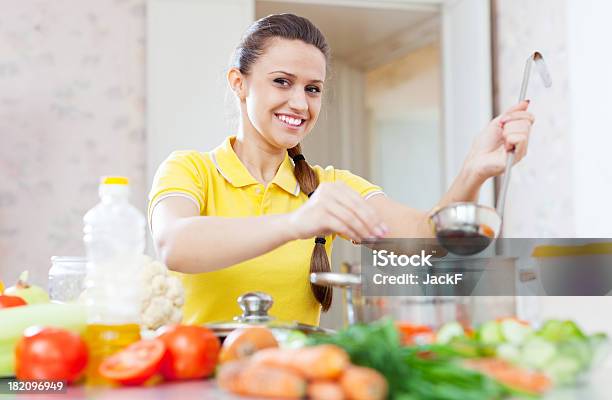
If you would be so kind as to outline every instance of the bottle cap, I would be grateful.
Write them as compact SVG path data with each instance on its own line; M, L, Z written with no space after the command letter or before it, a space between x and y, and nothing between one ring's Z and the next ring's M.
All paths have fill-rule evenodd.
M101 183L107 185L128 185L129 181L127 177L119 176L105 176L101 178Z

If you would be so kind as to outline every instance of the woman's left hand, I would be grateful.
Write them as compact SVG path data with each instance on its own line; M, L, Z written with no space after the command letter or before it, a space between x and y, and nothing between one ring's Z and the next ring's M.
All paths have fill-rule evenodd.
M530 130L535 120L533 114L527 111L529 101L525 100L510 108L492 120L480 135L476 139L466 160L466 165L471 172L476 175L479 181L484 182L487 178L499 175L504 172L507 151L515 148L515 163L519 161L526 155Z

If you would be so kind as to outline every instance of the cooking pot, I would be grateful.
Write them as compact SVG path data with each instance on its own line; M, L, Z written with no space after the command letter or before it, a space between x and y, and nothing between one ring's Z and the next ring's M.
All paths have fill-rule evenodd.
M485 295L461 296L453 296L452 291L445 290L444 295L424 296L396 296L384 295L374 296L364 295L360 263L342 263L340 273L311 273L311 283L343 288L344 325L372 322L383 317L389 316L398 321L426 325L436 329L449 321L457 321L466 326L473 326L492 319L517 315L516 286L517 280L525 281L536 278L532 276L526 276L517 268L517 257L493 257L488 258L471 259L460 267L482 270L479 281L475 288L475 293L503 293L504 295L489 296ZM436 264L438 268L455 268L460 261L454 260L442 264L439 259ZM503 290L496 291L491 285L503 285Z
M253 291L255 292L248 292L238 297L237 301L243 312L241 315L236 316L231 320L210 323L203 325L210 329L222 340L231 332L236 329L254 326L263 326L269 328L280 342L290 333L294 331L299 331L305 334L322 333L333 333L334 331L316 326L304 324L296 321L285 321L279 320L268 314L268 310L273 306L273 298L268 293Z

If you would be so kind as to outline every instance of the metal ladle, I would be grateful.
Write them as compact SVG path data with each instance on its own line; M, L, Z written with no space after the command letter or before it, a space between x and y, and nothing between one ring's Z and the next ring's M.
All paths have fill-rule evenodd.
M511 168L514 162L515 153L513 148L508 151L503 179L496 209L490 207L469 202L463 202L453 203L436 211L430 218L438 241L445 249L454 254L463 256L477 254L489 246L493 239L499 236L504 208L506 195L511 173ZM551 77L542 56L539 52L534 52L526 61L519 99L519 103L525 100L532 64L534 64L546 88L552 85Z

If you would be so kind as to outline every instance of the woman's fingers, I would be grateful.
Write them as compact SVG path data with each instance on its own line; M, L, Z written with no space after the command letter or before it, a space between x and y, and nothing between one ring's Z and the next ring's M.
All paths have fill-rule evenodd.
M514 112L506 113L502 114L500 121L503 125L504 125L511 121L520 120L528 120L532 125L535 121L535 117L531 112L525 111L516 111Z
M365 238L380 237L384 235L384 231L374 225L369 224L359 217L355 210L344 202L337 200L335 204L336 210L341 211L343 221L354 230L358 232L360 240Z
M330 213L327 217L327 222L329 231L343 235L351 240L359 242L361 239L361 235L349 226L341 219Z
M503 119L507 117L507 116L516 112L522 112L526 111L529 105L529 101L525 100L514 105L503 112L493 119L492 122L503 125Z
M510 119L503 125L503 132L505 147L508 151L513 148L524 151L517 151L516 154L524 154L526 145L527 147L528 138L533 121L524 116L513 117L517 119Z
M529 100L524 100L514 105L507 109L504 113L505 114L511 113L517 111L526 111L529 105Z
M508 150L514 147L515 157L515 162L519 161L525 156L527 148L527 140L525 135L521 134L512 134L508 136L506 141Z
M334 201L329 203L328 206L327 211L335 217L342 222L345 227L356 234L353 238L361 239L366 238L372 236L370 229L360 220L354 216L350 209L346 207L341 203L337 201Z
M315 219L320 221L320 229L326 231L331 230L334 232L342 234L358 242L365 238L374 237L382 237L386 232L386 228L372 206L367 203L362 197L346 185L340 182L335 183L321 183L309 201L315 209L319 210Z
M369 230L371 236L382 236L385 234L386 228L382 220L371 205L357 193L346 185L342 184L340 186L340 195L339 199L343 204L346 207L351 211L355 218L359 219Z

